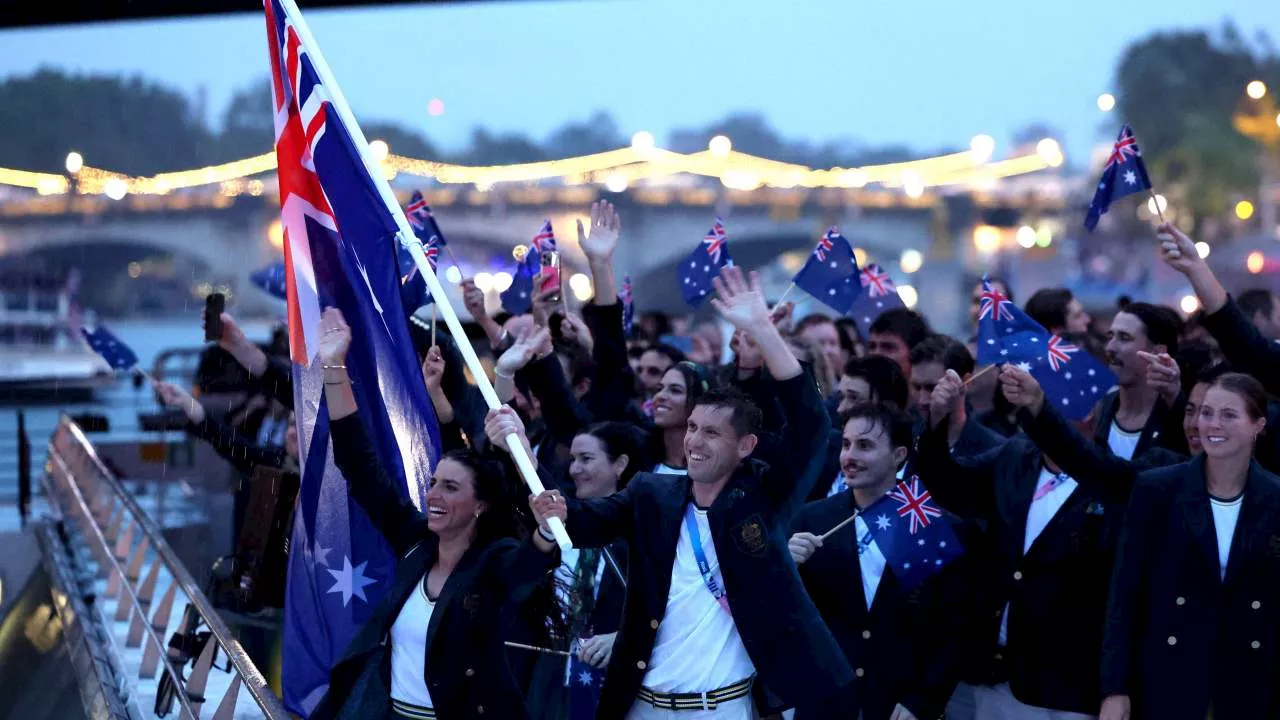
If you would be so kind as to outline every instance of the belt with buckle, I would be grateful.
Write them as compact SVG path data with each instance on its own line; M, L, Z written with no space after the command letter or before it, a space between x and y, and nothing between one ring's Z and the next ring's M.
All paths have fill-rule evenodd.
M653 691L642 686L637 693L637 697L657 709L676 710L714 710L720 704L745 697L750 694L754 678L749 678L712 691L704 692L665 693Z
M398 700L393 698L391 701L393 711L397 716L414 720L436 720L436 711L432 708L420 706Z

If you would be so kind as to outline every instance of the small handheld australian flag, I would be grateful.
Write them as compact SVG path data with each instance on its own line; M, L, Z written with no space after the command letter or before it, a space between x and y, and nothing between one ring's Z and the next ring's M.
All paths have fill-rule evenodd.
M868 338L870 334L870 327L883 312L893 309L906 307L888 273L877 263L870 263L857 273L863 290L855 299L849 313L856 323L862 338Z
M99 325L91 331L84 327L80 327L80 332L92 349L102 357L113 370L128 370L137 365L138 359L133 350L116 336L104 325Z
M286 270L284 262L277 262L253 272L250 276L251 283L271 296L282 301L287 300L286 277Z
M1136 138L1130 126L1126 124L1122 128L1104 167L1102 176L1089 207L1084 223L1087 230L1094 231L1102 215L1106 213L1114 200L1127 195L1152 189L1152 185L1146 170Z
M863 510L861 514L872 539L905 589L910 591L962 554L964 549L942 511L933 502L929 492L915 475L911 475L882 498Z
M713 289L712 279L717 276L722 268L732 265L725 229L722 220L717 218L711 229L699 244L679 267L679 276L683 298L688 305L698 309Z
M1033 376L1041 386L1047 399L1065 416L1072 420L1083 420L1099 399L1105 395L1116 382L1116 377L1103 362L1060 337L1050 333L1028 316L1011 301L992 287L988 279L984 277L982 294L979 307L977 361L979 365L1013 363Z
M852 247L836 227L832 227L822 237L804 265L792 280L794 285L841 315L848 313L852 308L857 297L863 290L857 278L859 274Z

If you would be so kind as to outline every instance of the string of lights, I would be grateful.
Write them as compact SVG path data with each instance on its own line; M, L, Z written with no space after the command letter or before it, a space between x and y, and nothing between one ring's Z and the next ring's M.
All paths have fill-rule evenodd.
M787 188L861 188L873 183L889 188L901 188L908 196L919 197L927 187L988 181L1061 166L1063 158L1060 146L1051 139L1042 140L1035 152L991 163L994 142L985 136L976 137L971 150L908 161L849 168L818 169L734 151L727 136L713 138L707 150L684 154L653 146L649 135L638 133L631 146L572 158L508 165L466 166L392 155L381 140L379 155L388 178L401 174L432 180L443 185L471 185L484 192L496 185L556 181L566 185L601 184L618 193L637 181L688 175L717 178L731 190L749 191L760 187ZM40 195L58 195L73 192L83 195L104 195L115 201L127 195L165 195L175 191L214 185L228 198L244 193L257 196L264 192L264 180L250 178L276 170L274 151L226 163L139 178L84 164L84 158L73 152L67 157L67 174L41 173L0 167L0 185L37 190Z

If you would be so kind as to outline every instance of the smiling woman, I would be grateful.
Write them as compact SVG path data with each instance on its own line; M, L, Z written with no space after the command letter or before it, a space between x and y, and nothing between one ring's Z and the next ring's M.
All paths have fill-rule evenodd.
M1138 480L1125 519L1114 569L1103 650L1103 720L1185 717L1256 717L1261 708L1274 708L1279 700L1270 679L1280 667L1280 648L1273 633L1279 615L1273 539L1280 536L1280 478L1262 469L1252 458L1259 435L1265 430L1266 397L1260 383L1248 375L1228 372L1209 383L1198 406L1196 423L1203 454L1188 462L1143 474Z
M324 371L325 400L329 407L334 460L357 501L399 557L392 586L331 672L328 692L310 718L456 718L481 717L524 718L528 715L523 696L504 656L505 613L534 595L555 565L555 546L544 520L551 516L565 517L564 505L534 515L539 530L521 541L522 491L503 467L470 450L448 453L437 464L422 512L404 498L384 469L359 416L345 365L352 332L339 311L330 307L322 317L318 355Z

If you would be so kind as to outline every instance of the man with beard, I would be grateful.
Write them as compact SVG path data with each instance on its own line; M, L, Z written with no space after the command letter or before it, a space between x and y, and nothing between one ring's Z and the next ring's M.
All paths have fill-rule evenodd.
M1152 355L1176 355L1180 323L1177 314L1169 308L1135 301L1116 314L1108 331L1105 354L1112 371L1116 374L1118 387L1101 400L1095 413L1097 420L1094 431L1094 440L1120 458L1129 460L1151 448L1159 446L1183 454L1187 452L1181 431L1182 406L1178 394L1162 393L1147 381L1147 366Z
M716 282L716 310L760 347L786 421L779 437L760 437L760 410L740 394L711 392L698 399L689 416L685 441L688 475L637 474L623 491L606 498L568 504L567 530L577 546L591 548L626 538L629 549L628 589L623 616L596 715L603 718L757 718L757 712L833 696L853 680L853 673L804 589L787 547L787 527L815 480L830 423L815 384L802 369L771 321L755 274L749 287L738 268L726 268ZM563 501L554 490L537 497L534 507Z

